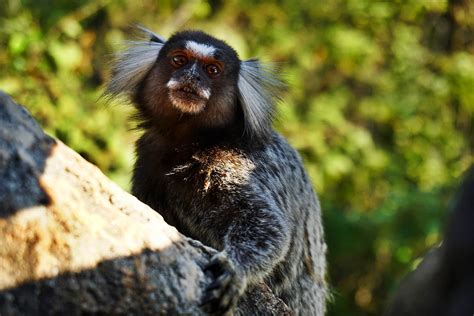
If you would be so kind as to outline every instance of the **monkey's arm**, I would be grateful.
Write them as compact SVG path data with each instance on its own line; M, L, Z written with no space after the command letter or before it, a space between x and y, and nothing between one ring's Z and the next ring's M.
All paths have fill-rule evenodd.
M290 238L290 221L281 209L276 206L267 196L256 194L250 197L245 195L244 207L239 210L239 214L230 225L224 237L224 249L212 259L207 268L215 276L215 280L208 288L203 300L204 310L211 313L221 313L225 312L234 305L247 286L262 280L284 256L288 249Z
M224 240L224 252L233 262L237 270L247 278L247 282L251 282L255 280L261 280L281 259L287 251L290 238L289 219L275 206L269 205L269 203L261 203L261 205L256 205L252 208L247 209L241 218L237 219L229 228Z

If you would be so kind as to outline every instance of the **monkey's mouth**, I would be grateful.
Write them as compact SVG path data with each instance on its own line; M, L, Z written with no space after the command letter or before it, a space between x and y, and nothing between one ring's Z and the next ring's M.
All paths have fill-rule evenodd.
M209 98L209 92L203 89L198 88L193 86L185 85L180 85L178 86L170 87L170 98L174 106L181 111L193 114L201 112L205 107L206 103Z
M191 101L199 101L199 100L203 101L207 101L207 99L199 89L191 88L193 87L184 86L172 91L178 96L189 99Z

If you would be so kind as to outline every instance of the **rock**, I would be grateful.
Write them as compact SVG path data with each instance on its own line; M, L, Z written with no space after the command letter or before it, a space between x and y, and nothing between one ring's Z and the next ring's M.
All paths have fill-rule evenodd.
M201 314L198 304L204 287L210 281L201 269L216 251L182 235L173 227L167 225L159 214L108 180L99 170L62 143L46 135L25 109L13 102L10 97L0 92L0 315L103 314ZM258 286L239 302L238 314L272 315L291 314L286 305L272 294L269 288L263 284Z

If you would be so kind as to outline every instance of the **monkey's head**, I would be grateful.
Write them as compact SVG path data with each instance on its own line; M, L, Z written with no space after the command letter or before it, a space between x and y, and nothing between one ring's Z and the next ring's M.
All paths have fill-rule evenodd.
M112 98L124 94L130 98L140 112L142 118L149 122L168 125L192 122L193 127L214 128L224 128L237 120L242 120L242 125L249 136L264 137L270 134L273 110L274 92L281 84L270 71L255 60L241 61L234 49L224 42L202 32L196 31L185 31L176 33L168 40L142 28L147 38L143 41L132 42L129 48L118 55L114 65L111 79L105 94Z

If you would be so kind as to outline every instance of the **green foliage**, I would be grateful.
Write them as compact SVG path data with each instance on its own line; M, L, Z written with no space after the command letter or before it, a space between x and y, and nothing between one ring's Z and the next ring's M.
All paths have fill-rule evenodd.
M385 2L365 0L331 1L307 0L252 1L246 0L142 1L138 4L124 1L37 1L3 0L0 5L0 87L27 106L48 132L68 144L128 189L135 133L127 131L130 109L125 106L107 106L100 99L111 53L117 50L119 42L129 37L130 24L138 22L168 37L173 31L185 28L199 28L226 40L245 58L255 56L281 63L289 86L279 107L281 115L275 125L301 153L322 201L329 249L329 275L334 298L329 315L380 315L389 294L403 275L415 266L426 250L440 241L449 200L463 171L473 162L474 127L474 3L468 0L452 2L438 0Z

